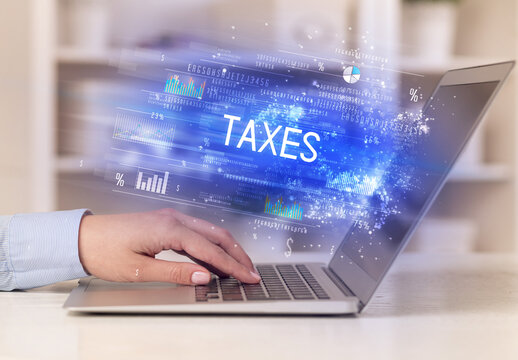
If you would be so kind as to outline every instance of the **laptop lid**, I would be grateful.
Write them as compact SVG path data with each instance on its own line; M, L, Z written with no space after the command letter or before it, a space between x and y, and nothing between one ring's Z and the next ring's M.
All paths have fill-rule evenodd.
M377 227L364 227L362 222L355 223L344 238L330 262L329 267L359 299L363 308L368 302L395 259L405 246L416 227L431 205L444 184L453 165L476 127L483 117L514 65L514 61L490 65L449 71L441 79L432 96L424 107L420 118L425 120L420 128L424 136L419 136L419 141L403 146L386 170L383 181L387 185L385 193L370 198L368 206L369 212L368 216ZM382 196L396 203L390 210L384 209L380 200Z

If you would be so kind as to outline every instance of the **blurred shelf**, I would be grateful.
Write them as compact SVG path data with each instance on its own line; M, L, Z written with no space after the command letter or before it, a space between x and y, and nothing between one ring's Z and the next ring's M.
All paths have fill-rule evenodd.
M98 161L78 156L57 156L56 165L56 169L58 174L71 174L92 173L99 164Z
M510 180L510 173L509 169L506 165L498 164L481 164L479 165L462 165L454 167L448 179L448 182L500 182Z
M407 57L403 56L400 60L399 67L401 70L411 72L422 74L440 74L448 70L469 67L493 63L503 62L510 59L466 56L454 56L449 59L446 59L437 61L431 58L413 57Z
M83 65L101 65L110 66L113 60L117 60L119 56L119 50L115 49L97 50L88 50L79 48L67 47L58 48L56 55L56 60L58 64Z

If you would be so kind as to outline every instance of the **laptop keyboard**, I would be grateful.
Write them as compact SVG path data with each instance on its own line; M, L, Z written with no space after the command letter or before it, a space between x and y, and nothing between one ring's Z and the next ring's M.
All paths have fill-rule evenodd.
M224 301L249 301L272 300L306 300L319 299L324 300L330 298L305 265L259 265L257 270L263 280L258 284L244 284L233 278L220 278L214 277L208 285L195 286L195 293L196 301L201 302L205 302L212 300L220 299Z

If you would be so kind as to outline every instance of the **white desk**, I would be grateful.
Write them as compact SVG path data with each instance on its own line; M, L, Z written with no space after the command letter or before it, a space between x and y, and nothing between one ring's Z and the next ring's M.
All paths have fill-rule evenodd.
M358 317L320 317L170 316L113 316L69 315L61 306L76 282L66 282L26 292L0 293L0 359L187 359L191 358L260 359L420 359L444 360L459 359L518 359L518 257L507 255L431 256L404 254L401 258L366 311Z

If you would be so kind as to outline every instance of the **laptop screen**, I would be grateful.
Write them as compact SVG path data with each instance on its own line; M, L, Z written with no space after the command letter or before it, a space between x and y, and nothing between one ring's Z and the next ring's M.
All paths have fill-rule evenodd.
M423 117L433 125L422 129L426 136L420 136L419 140L401 148L384 173L385 193L369 198L369 215L371 222L377 224L374 228L366 227L361 223L354 224L346 236L332 262L332 266L340 271L348 268L359 268L375 282L380 280L398 253L406 236L422 215L430 199L435 195L470 134L486 105L499 85L499 81L440 86L423 111ZM387 199L396 204L386 211L382 205Z

